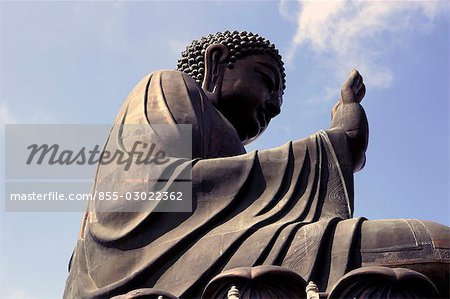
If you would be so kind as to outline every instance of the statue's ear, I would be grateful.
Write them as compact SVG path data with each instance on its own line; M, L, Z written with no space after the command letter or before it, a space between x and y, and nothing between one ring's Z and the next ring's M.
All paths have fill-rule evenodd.
M224 72L226 66L228 55L228 50L224 45L220 44L213 44L208 46L205 52L205 74L202 86L204 90L214 94L220 91L221 86Z

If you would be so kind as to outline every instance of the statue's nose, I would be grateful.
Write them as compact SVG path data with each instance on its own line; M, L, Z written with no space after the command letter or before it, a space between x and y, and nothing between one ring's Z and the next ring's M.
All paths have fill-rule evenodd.
M267 100L264 105L266 110L271 118L275 117L276 116L280 113L280 106L272 100Z

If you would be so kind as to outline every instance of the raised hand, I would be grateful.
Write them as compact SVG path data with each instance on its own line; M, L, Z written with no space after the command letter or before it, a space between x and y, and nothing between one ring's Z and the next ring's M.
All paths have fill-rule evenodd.
M358 171L364 166L365 160L365 152L367 148L368 140L368 125L366 116L363 107L359 104L364 97L366 89L362 77L357 70L353 69L342 87L340 100L335 105L332 110L331 115L332 117L331 128L340 129L344 131L347 135L351 153L352 154L354 171Z
M356 103L360 103L364 97L366 90L365 86L363 82L363 78L360 74L356 69L352 69L349 76L346 80L342 86L341 91L341 96L339 100L332 109L331 115L333 120L335 114L337 110L341 104Z
M345 104L346 103L360 103L363 98L365 94L366 89L364 84L363 79L359 72L355 69L352 69L351 73L343 85L341 89L341 97L340 101Z

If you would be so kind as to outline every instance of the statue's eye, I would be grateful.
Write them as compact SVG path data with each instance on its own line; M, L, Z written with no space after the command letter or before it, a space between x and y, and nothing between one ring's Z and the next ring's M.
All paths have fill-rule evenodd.
M274 79L269 75L262 71L257 70L257 73L261 76L263 80L265 85L267 86L271 93L274 91L275 83L274 84Z

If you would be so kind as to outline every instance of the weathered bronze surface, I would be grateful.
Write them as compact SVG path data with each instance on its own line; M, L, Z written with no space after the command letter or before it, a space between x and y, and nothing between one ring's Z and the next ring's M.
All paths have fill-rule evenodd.
M313 280L321 297L366 294L378 286L364 283L365 277L386 277L387 285L395 275L379 266L402 269L394 273L407 273L425 286L418 291L419 296L448 296L449 262L449 228L435 223L416 220L385 220L369 221L362 218L353 218L353 173L364 167L368 138L368 125L364 110L360 103L365 93L363 77L353 69L342 87L340 99L333 109L330 129L273 149L246 153L243 145L258 137L280 111L284 86L284 71L280 57L274 46L260 36L243 32L225 32L195 41L179 61L178 71L161 71L150 74L137 85L124 103L115 120L115 124L192 124L193 160L187 162L192 165L193 213L94 213L90 206L84 218L78 242L72 258L64 298L71 298L187 298L207 298L236 298L239 288L244 298L269 298L273 290L273 298L298 293L297 287ZM97 175L95 188L101 189L112 174L125 182L129 173L122 173L100 166ZM106 147L119 145L129 150L131 145L122 131L111 131ZM120 190L145 191L149 186L142 182L138 184L122 184ZM261 278L252 278L251 273L265 273L261 277L272 277L273 281L260 284ZM357 291L344 284L363 278ZM142 167L136 172L142 177L147 177L152 168ZM167 172L175 176L182 163ZM285 282L298 279L299 284L283 283L283 276ZM307 298L305 291L297 298Z

